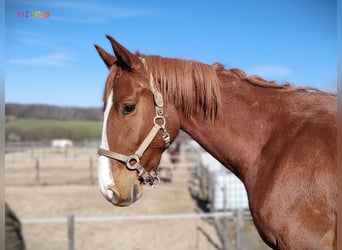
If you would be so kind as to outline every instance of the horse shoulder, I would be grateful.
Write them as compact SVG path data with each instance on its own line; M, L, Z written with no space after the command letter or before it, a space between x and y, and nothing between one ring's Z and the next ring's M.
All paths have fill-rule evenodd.
M330 238L329 230L335 230L336 218L336 200L337 196L336 183L336 126L333 113L317 110L302 114L291 114L283 123L276 127L262 149L257 163L258 170L255 182L250 193L250 206L258 228L262 235L273 245L283 245L290 248L290 243L300 247L301 242L313 242L320 246L320 241L327 242Z

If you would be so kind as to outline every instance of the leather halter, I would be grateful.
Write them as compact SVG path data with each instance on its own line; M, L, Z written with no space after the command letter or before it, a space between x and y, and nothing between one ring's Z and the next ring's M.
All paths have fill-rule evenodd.
M149 172L145 170L143 166L139 163L144 153L155 137L160 130L166 149L170 144L170 136L166 129L166 121L163 115L163 98L160 92L156 89L154 85L154 81L152 75L150 77L150 86L154 96L154 100L156 112L156 114L153 120L153 126L149 133L134 154L128 156L102 148L99 148L98 155L102 155L116 160L125 163L127 168L130 170L134 170L138 171L139 177L143 179L143 183L147 183L154 187L158 185L160 181L158 170L154 170Z

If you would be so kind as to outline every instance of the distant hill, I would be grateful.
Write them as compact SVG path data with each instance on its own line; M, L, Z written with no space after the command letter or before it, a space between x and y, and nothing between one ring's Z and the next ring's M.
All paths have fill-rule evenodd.
M5 103L5 113L6 117L19 118L31 118L46 119L69 120L81 120L98 121L102 120L103 114L101 108L91 108L69 107L64 107L51 105L29 104Z

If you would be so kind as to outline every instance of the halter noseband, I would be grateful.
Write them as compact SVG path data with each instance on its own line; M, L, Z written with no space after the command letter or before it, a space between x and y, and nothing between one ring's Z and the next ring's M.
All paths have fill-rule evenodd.
M134 154L128 156L102 148L99 148L98 155L105 156L119 161L125 163L127 168L130 170L137 170L144 183L149 183L152 187L156 187L159 184L160 180L157 169L149 172L145 170L143 166L139 163L144 153L155 137L159 131L161 131L163 140L166 148L170 145L170 136L166 129L166 121L163 115L163 98L160 92L156 89L154 85L154 81L152 75L150 77L150 86L154 96L154 100L156 112L156 114L153 120L153 126L149 133Z

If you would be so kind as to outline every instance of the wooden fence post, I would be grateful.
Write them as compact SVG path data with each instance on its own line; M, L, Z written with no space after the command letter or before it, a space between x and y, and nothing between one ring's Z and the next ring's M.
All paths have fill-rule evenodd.
M74 250L74 219L74 215L73 213L69 213L67 217L67 228L68 246L68 250Z
M220 240L222 247L223 250L228 250L230 249L229 238L228 240L227 222L226 217L222 216L224 217L220 218L214 219L214 224ZM211 203L210 212L213 213L218 212L215 207L215 204L217 204L217 195L215 195L215 179L213 174L208 173L209 179L209 184L211 188ZM223 201L222 207L223 212L227 212L228 211L227 200L226 201L227 188L225 184L222 190L224 196ZM218 203L218 207L222 204Z
M34 152L34 148L32 144L30 148L31 157L31 161L34 161L34 156L35 156Z
M39 159L37 156L35 165L36 173L36 183L39 184L40 182L40 164Z
M228 250L229 248L228 234L227 229L227 222L225 217L223 216L221 220L221 225L222 225L221 229L222 237L222 244L223 250ZM224 212L228 211L227 192L227 186L225 183L222 192L223 190L223 210Z
M244 224L243 217L243 211L240 209L236 211L235 229L236 233L236 249L238 250L242 250L242 232Z

